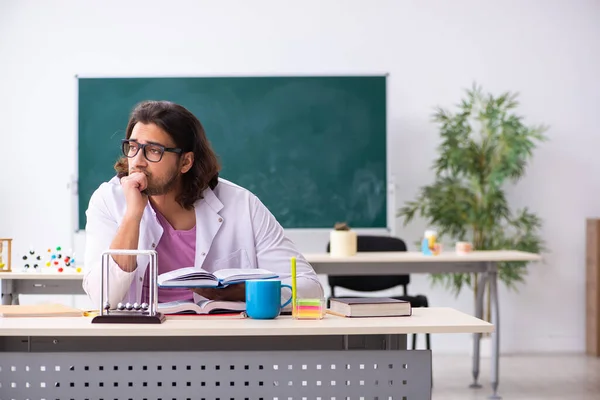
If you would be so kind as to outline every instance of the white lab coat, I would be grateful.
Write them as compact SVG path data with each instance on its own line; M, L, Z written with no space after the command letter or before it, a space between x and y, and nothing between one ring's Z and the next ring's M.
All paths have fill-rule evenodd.
M214 190L206 189L203 194L203 198L194 204L196 215L196 240L195 267L205 268L210 271L237 266L241 268L261 268L277 273L283 283L291 284L290 258L297 257L297 292L299 297L323 297L323 289L313 269L288 238L275 218L256 196L249 191L226 180L220 179ZM108 249L124 216L126 208L126 200L118 177L104 183L92 194L87 211L86 240L84 261L85 269L83 287L94 304L100 305L102 258L101 253ZM140 302L144 275L149 264L148 256L138 256L136 270L126 273L109 256L109 302L113 308L120 302ZM138 249L154 249L158 244L163 232L152 207L148 203L141 219ZM291 297L287 288L282 288L282 303Z

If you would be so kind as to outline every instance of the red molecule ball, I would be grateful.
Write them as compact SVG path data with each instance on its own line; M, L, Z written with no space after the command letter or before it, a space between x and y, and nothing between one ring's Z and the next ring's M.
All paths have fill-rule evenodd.
M58 272L62 272L65 270L61 267L59 267L58 270Z

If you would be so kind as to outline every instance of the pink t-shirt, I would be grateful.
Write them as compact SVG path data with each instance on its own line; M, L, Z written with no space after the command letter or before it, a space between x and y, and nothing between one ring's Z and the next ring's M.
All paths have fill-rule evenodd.
M156 212L157 219L163 228L163 234L157 245L156 249L158 256L158 274L185 267L194 266L195 262L196 234L196 227L189 230L175 230L165 218L160 213ZM162 303L179 300L193 300L193 292L188 289L168 289L158 288L158 302ZM145 274L142 290L142 302L149 302L149 267Z

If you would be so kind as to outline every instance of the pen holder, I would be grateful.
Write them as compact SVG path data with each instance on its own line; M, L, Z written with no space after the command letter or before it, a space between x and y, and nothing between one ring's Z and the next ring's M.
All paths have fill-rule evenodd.
M323 319L325 315L326 311L326 303L325 299L321 298L301 298L296 300L295 304L292 307L292 317L295 319L305 319L312 320Z

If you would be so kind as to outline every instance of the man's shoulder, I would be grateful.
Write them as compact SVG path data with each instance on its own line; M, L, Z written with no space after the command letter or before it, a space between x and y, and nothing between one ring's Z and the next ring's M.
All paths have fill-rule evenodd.
M214 191L218 198L239 198L248 199L256 196L249 190L239 185L225 179L219 177L218 184L213 191Z
M124 198L124 194L120 183L120 179L116 176L115 176L106 182L103 182L94 192L91 197L90 202L97 201L102 201L105 203L111 203L121 198Z

